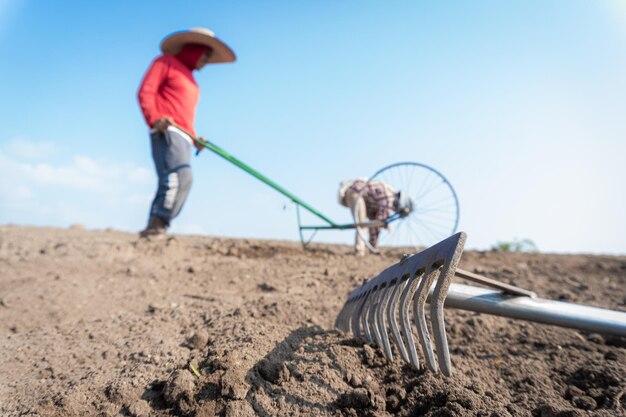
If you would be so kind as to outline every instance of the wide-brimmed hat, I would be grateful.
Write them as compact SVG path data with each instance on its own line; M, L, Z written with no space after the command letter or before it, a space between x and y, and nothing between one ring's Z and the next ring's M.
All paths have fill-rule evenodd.
M225 43L218 39L212 31L206 28L193 28L173 33L164 38L160 46L163 53L173 55L178 53L185 44L191 43L205 45L211 48L213 52L208 62L211 63L222 63L233 62L237 59L234 53Z

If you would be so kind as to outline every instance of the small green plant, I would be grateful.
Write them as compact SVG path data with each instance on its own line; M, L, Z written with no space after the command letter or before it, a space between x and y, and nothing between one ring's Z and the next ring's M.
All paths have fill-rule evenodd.
M200 373L194 364L190 362L189 365L190 368L197 377L201 377L201 375Z
M538 248L532 240L528 239L515 239L509 242L505 241L499 241L491 247L491 250L503 252L538 252Z

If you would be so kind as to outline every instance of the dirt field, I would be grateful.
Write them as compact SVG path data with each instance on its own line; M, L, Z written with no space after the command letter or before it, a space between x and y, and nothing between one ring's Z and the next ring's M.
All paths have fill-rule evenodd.
M399 260L399 252L361 258L352 257L348 246L320 245L304 253L298 243L181 236L155 242L136 239L136 235L112 231L88 231L81 228L53 229L0 226L0 416L87 416L389 416L625 416L626 400L626 339L447 309L446 321L454 371L451 379L412 369L398 360L388 365L379 350L332 329L334 320L350 289ZM460 267L536 291L539 296L626 311L626 257L465 252Z

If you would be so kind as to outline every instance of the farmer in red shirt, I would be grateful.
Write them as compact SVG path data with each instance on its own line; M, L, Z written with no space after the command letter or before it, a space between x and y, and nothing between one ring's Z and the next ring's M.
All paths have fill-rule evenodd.
M152 203L148 225L139 235L143 237L156 237L164 235L172 219L178 215L187 197L192 181L190 158L192 144L201 150L202 146L193 141L192 137L196 137L194 126L195 109L199 98L199 89L192 73L208 64L234 62L236 58L232 50L215 36L212 31L204 28L195 28L187 31L177 32L166 37L161 44L162 55L155 59L145 75L138 93L138 100L145 119L150 129L152 153L158 177L158 188Z

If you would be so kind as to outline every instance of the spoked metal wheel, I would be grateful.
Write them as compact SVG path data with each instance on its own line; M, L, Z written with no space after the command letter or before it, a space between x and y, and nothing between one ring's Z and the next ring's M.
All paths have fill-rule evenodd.
M371 200L377 200L378 205L388 203L387 213L383 215L385 226L381 228L378 238L378 247L403 247L412 249L428 247L453 234L458 226L460 210L457 196L451 184L441 173L426 165L413 162L403 162L390 165L379 170L367 182L359 194L368 207L377 205ZM369 228L357 228L357 233L371 251L376 251L369 241ZM375 193L378 197L372 196L372 189L380 189L385 186L386 194L392 198L382 197L380 191ZM358 207L353 212L355 223L359 223ZM367 215L371 222L374 210L369 209Z

